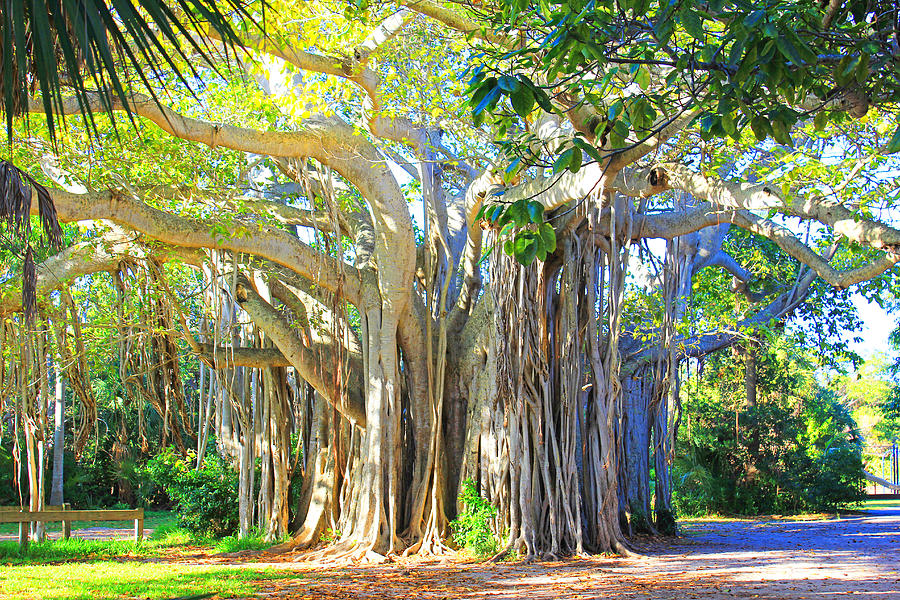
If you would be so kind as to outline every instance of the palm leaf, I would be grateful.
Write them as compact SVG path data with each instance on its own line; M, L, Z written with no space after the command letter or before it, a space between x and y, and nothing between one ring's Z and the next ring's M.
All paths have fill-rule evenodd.
M30 212L32 203L33 189L37 194L39 219L42 223L45 243L52 248L60 249L62 242L62 232L57 219L56 210L48 191L27 174L7 161L0 161L0 223L17 238L24 240L23 277L22 289L23 297L23 308L27 319L31 320L36 302L35 290L36 286L36 269L31 242L31 223Z
M59 0L0 0L0 108L5 116L8 141L12 144L14 119L29 112L29 99L39 90L51 140L55 141L58 121L63 118L63 87L75 98L86 127L96 133L93 117L96 98L102 112L109 112L121 105L133 122L131 98L120 74L123 66L134 70L154 100L158 102L146 70L157 80L163 77L163 68L176 75L187 89L192 89L189 80L179 67L179 59L190 65L188 54L196 54L212 66L210 47L205 40L204 27L210 27L219 32L227 53L238 40L234 27L237 22L256 24L244 0ZM30 237L30 213L33 189L37 194L39 216L47 243L54 248L61 247L61 231L50 194L26 173L5 161L0 161L0 225L24 242L23 271L23 306L27 319L32 317L35 305L36 271ZM192 77L198 74L189 66ZM265 10L265 0L259 5Z
M190 90L189 80L197 75L189 65L187 74L179 65L179 59L187 65L188 54L195 54L211 65L210 47L202 34L206 26L217 30L228 52L237 40L235 25L242 22L258 26L245 0L41 0L0 0L0 93L6 120L7 134L11 136L15 117L27 113L29 97L39 90L50 133L53 140L62 112L62 88L73 94L89 128L95 130L92 115L98 93L100 109L105 112L121 105L131 118L131 100L121 73L123 66L133 69L153 96L149 75L159 80L163 69L175 75Z

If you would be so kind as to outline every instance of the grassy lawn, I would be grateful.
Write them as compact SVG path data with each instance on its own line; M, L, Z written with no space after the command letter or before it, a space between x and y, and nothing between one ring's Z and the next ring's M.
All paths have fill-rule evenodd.
M150 537L137 543L129 539L101 540L90 540L73 537L67 540L57 539L39 543L32 542L24 553L20 549L16 540L0 541L0 565L37 564L52 562L121 559L137 559L178 555L187 551L212 554L265 549L272 545L258 536L242 539L232 536L220 538L201 537L175 526L171 521L158 526Z
M206 565L186 565L140 562L100 561L87 563L70 563L51 565L29 565L3 566L0 570L0 598L28 600L73 600L130 599L135 598L156 600L210 593L214 593L220 598L244 597L253 594L259 587L255 582L268 579L298 578L299 574L268 568L240 568Z
M20 553L17 541L0 542L0 599L33 600L125 599L156 600L215 593L215 598L230 598L252 596L261 580L295 578L300 575L291 571L251 566L237 568L230 566L181 564L165 560L182 558L188 554L195 556L269 547L259 538L240 540L234 537L215 539L194 536L185 530L175 527L172 513L153 513L155 534L137 544L129 540L88 540L76 538L31 544L26 554Z
M900 509L900 497L893 499L878 499L868 500L862 505L862 510L869 510Z

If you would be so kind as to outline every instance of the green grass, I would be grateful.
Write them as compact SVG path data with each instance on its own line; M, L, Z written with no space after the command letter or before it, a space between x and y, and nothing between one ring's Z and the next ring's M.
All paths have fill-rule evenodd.
M900 509L900 498L895 499L878 499L868 500L863 503L862 510L895 509Z
M104 561L89 563L70 563L58 565L33 565L3 566L0 570L0 598L14 598L22 600L91 600L135 598L155 600L215 592L222 598L244 597L253 594L259 587L255 582L265 579L298 578L300 574L268 568L239 568L205 565L182 565L161 563Z
M37 543L32 542L26 552L21 552L17 541L8 541L0 542L0 562L8 565L56 562L80 560L94 560L116 558L132 558L147 557L158 553L160 546L149 542L137 543L125 540L88 540L71 538L67 540L60 540Z
M229 553L247 550L262 550L271 547L274 543L264 541L262 536L254 536L247 538L241 539L236 536L228 536L215 542L214 546L214 550L219 553Z
M20 550L17 541L0 541L0 563L11 564L39 564L57 562L120 559L136 559L162 556L179 550L206 551L213 553L228 553L246 550L259 550L271 547L271 543L263 541L261 536L238 539L235 535L219 539L194 534L169 522L158 527L149 538L137 543L130 540L89 540L77 538L50 540L40 543L32 542L24 553Z
M138 543L128 540L89 540L74 538L30 544L25 554L20 552L17 541L0 542L0 599L37 600L166 599L214 592L221 598L252 596L259 586L255 583L261 580L299 577L296 573L269 568L174 564L165 559L196 552L220 553L262 549L271 545L258 536L240 540L235 537L216 539L196 536L176 525L174 515L168 512L147 513L148 527L155 530L149 538ZM113 522L109 526L117 527L124 524ZM98 522L89 526L104 526Z

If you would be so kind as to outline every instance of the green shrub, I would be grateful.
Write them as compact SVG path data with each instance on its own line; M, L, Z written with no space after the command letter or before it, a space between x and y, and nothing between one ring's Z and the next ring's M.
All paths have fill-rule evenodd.
M268 542L260 535L253 536L248 538L242 538L232 535L221 539L216 542L214 546L214 550L219 553L231 553L249 550L253 551L266 549L272 546L274 542Z
M461 547L469 550L479 556L486 556L494 554L499 551L499 540L493 533L491 529L491 522L497 515L498 510L479 494L472 479L462 482L459 498L465 507L450 525L454 542Z
M227 462L215 453L207 454L199 470L193 467L195 458L190 453L186 459L177 455L172 447L147 462L146 472L155 483L164 489L173 502L181 526L196 534L221 537L233 534L238 526L237 490L238 486L237 475Z

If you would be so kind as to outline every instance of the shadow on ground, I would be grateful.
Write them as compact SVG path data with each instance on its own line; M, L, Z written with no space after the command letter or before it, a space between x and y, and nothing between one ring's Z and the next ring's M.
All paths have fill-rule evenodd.
M685 535L677 540L653 540L643 545L643 558L586 557L566 561L525 564L486 564L452 558L411 559L388 565L347 567L323 570L319 564L295 563L303 578L262 584L264 595L276 598L356 599L379 598L538 600L561 598L584 599L603 598L673 600L736 598L819 600L848 597L877 600L900 600L900 509L875 511L838 519L806 521L775 520L696 522L685 523ZM297 557L280 557L277 562Z

